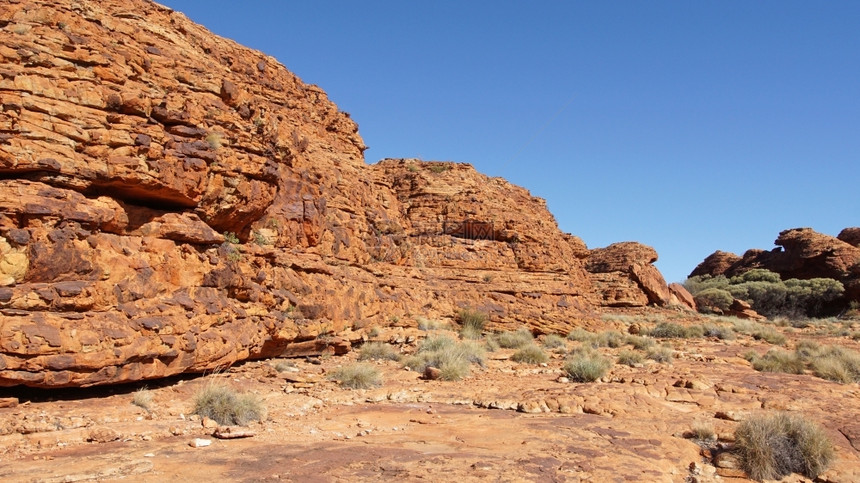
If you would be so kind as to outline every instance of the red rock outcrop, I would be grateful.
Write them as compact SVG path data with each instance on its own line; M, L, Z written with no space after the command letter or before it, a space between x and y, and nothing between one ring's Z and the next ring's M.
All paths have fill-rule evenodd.
M860 227L850 227L842 230L837 237L838 239L856 247L860 247Z
M650 304L667 305L671 298L667 284L657 268L653 264L658 258L656 251L651 247L635 242L619 242L606 247L591 250L586 261L586 269L602 298L602 305L618 307L643 306Z
M374 324L413 324L418 317L451 318L463 307L487 312L491 329L525 325L540 333L565 333L575 326L595 323L600 300L636 299L632 304L665 303L669 291L655 266L656 253L635 254L625 266L597 275L598 290L583 265L592 255L580 238L561 233L543 201L501 179L485 177L466 164L390 160L367 166L357 125L316 87L302 82L272 58L213 35L179 13L145 0L82 0L74 2L36 0L0 4L0 308L0 386L58 387L109 384L217 369L241 360L325 350L326 334L342 334L331 350L347 351L350 331ZM607 296L603 276L624 287L624 296Z
M718 250L707 257L690 273L689 277L705 275L709 275L714 276L724 274L736 263L740 261L741 257L733 253L720 251Z
M697 311L698 308L694 298L690 293L683 285L676 283L670 283L668 287L670 294L670 304L685 307L693 311Z

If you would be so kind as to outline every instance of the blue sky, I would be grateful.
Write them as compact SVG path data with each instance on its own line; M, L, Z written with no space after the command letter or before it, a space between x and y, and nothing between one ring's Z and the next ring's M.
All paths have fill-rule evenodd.
M717 249L741 253L749 248L770 248L779 231L804 225L834 236L843 228L860 224L860 1L754 1L589 1L304 1L162 0L215 33L272 55L306 82L319 85L340 108L352 114L369 149L365 154L369 164L386 157L407 157L472 163L480 172L507 179L546 199L562 230L579 236L592 248L634 239L658 249L658 265L668 281L681 281L705 257Z

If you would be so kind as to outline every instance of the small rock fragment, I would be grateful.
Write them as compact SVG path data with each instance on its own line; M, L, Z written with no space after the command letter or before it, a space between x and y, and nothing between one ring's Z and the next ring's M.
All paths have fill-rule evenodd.
M87 441L101 443L105 443L117 440L121 438L120 433L110 428L104 427L97 427L92 429L89 433L87 437Z
M205 447L211 445L212 441L207 439L197 438L196 438L189 442L189 446L196 448Z
M253 431L246 428L233 426L219 427L213 434L213 436L219 439L235 439L252 437L257 434Z

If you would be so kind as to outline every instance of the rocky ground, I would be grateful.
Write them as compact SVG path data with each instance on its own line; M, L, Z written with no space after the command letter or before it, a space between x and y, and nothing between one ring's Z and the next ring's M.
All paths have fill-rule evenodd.
M161 481L181 479L224 481L358 481L394 478L408 481L432 479L471 481L739 481L745 477L728 451L737 422L752 413L783 410L797 412L823 425L836 447L836 462L819 480L838 482L860 481L860 391L857 384L838 384L806 374L757 373L742 356L750 350L762 354L775 346L739 333L735 340L700 338L659 340L675 350L671 364L648 360L632 367L615 363L606 377L594 383L574 383L563 380L564 353L581 343L567 340L565 348L552 351L547 365L532 365L511 361L512 348L488 352L485 368L474 367L470 376L457 382L425 380L396 361L374 362L385 378L380 388L349 390L326 378L334 369L355 362L358 350L343 356L247 362L214 374L109 388L53 390L3 389L0 397L18 397L18 404L0 410L0 478L4 481ZM241 430L254 434L248 438L220 439L213 436L218 426L191 413L195 393L215 380L260 396L268 410L266 418ZM805 338L860 350L860 342L851 338L860 328L858 323L830 321L805 328L776 327L788 336L787 349ZM637 313L604 315L606 325L626 332L633 324L644 330L663 319L686 324L707 322L731 328L733 320L640 309ZM414 352L426 331L405 327L369 331L364 336L389 343L404 353ZM712 428L718 441L697 441L688 434L695 427ZM132 403L144 394L151 397L147 410ZM614 358L628 347L598 349ZM804 481L794 474L789 481Z

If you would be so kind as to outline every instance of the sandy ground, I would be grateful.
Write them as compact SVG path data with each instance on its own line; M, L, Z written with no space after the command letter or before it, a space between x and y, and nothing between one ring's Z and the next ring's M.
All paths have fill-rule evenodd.
M371 481L395 479L403 481L741 481L743 474L727 455L737 422L754 413L783 410L801 413L824 426L836 448L837 459L821 481L860 482L860 391L857 384L838 384L812 376L756 372L741 355L752 349L762 354L774 346L741 335L734 341L701 338L665 341L676 350L671 365L649 361L633 367L616 364L600 382L578 384L561 380L564 355L559 350L545 366L511 362L511 348L490 352L484 368L474 367L469 378L454 382L424 380L395 361L374 362L385 378L381 387L365 390L344 389L325 376L337 367L353 363L359 354L292 360L293 367L279 373L274 360L244 363L214 375L192 376L119 387L41 391L16 388L0 389L0 397L18 397L18 406L0 409L0 480L10 482L139 481ZM215 381L258 395L267 407L267 418L242 429L255 435L240 439L218 439L191 410L196 392ZM860 342L813 327L806 329L782 329L789 337L788 349L800 338L840 344L860 351ZM424 333L414 329L384 329L375 339L388 341L405 353L413 352ZM690 438L689 431L698 425L712 428L720 440L703 443ZM148 411L131 403L142 388L153 398ZM600 348L601 353L614 358L623 348ZM193 447L196 438L209 442L207 446ZM794 474L788 481L806 481ZM567 350L579 344L569 340Z

